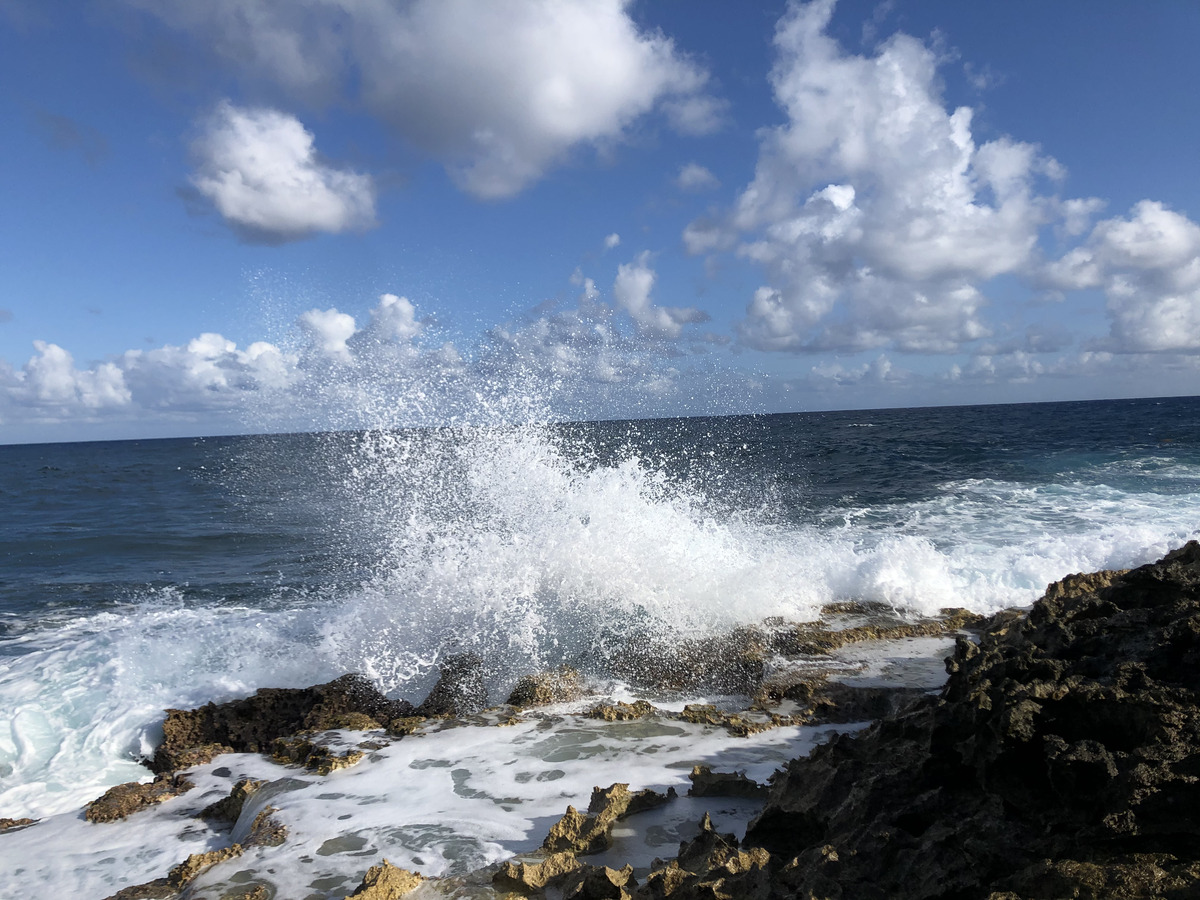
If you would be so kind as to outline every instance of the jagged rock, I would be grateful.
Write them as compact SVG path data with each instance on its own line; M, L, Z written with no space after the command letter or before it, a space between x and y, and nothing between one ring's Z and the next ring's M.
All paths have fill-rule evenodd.
M697 765L693 769L689 777L692 783L687 795L697 797L714 796L733 797L757 799L765 796L767 792L766 786L747 778L744 772L713 772L710 767Z
M287 827L274 818L274 813L279 810L268 806L259 812L252 823L249 833L241 844L246 847L272 847L281 845L286 839L288 832Z
M267 888L261 884L256 884L243 889L236 889L222 894L221 900L270 900L271 895Z
M964 609L942 609L938 618L926 619L915 623L902 621L868 624L839 629L830 628L823 622L797 624L790 629L778 632L772 642L774 650L786 656L792 657L825 655L849 644L873 640L894 640L906 638L945 635L968 628L980 627L984 620L983 616Z
M647 898L681 900L724 898L743 900L764 900L771 895L771 882L768 870L770 855L761 848L741 849L735 835L717 833L707 812L700 824L700 832L695 839L681 843L678 857L649 875L646 884L637 896Z
M1156 563L1126 572L1069 577L1048 590L1026 615L1011 612L993 617L977 643L960 637L947 667L951 675L940 697L930 697L853 737L844 736L791 763L772 782L769 800L745 838L786 862L775 874L775 896L911 900L939 898L1180 898L1200 895L1200 545L1192 542Z
M209 805L198 814L200 818L221 820L233 824L240 817L245 801L267 782L262 780L244 779L237 782L231 790L228 796Z
M403 736L411 734L418 728L428 720L423 716L404 716L392 719L388 724L387 731L391 734L397 736Z
M745 736L787 725L804 724L805 720L801 717L784 716L773 714L762 716L753 715L748 711L744 713L727 713L710 704L688 704L677 718L690 723L718 726L724 728L735 736Z
M116 821L149 806L157 804L182 794L194 787L192 782L181 776L160 775L149 783L131 782L115 786L96 799L87 804L84 817L89 821L99 823Z
M168 883L177 890L181 889L205 870L221 862L241 856L244 850L241 844L234 844L229 847L188 856L186 860L172 869L167 877Z
M619 870L608 867L584 866L573 874L563 893L563 900L629 900L630 896L629 889L637 886L632 865L627 865Z
M739 628L720 636L695 639L671 640L659 639L647 634L636 634L614 655L613 666L623 677L662 689L684 691L702 690L728 694L752 694L762 678L765 670L765 656L769 642L765 633L755 628Z
M422 875L394 866L384 858L381 865L370 868L357 889L346 898L360 898L360 900L397 900L416 890L424 880Z
M178 891L167 878L163 877L150 882L129 886L109 896L104 900L167 900L176 896Z
M282 764L297 764L323 775L328 775L333 771L349 767L361 761L365 754L358 750L348 750L342 754L337 754L328 748L301 737L278 738L273 742L271 750L272 759Z
M262 752L269 749L276 738L294 735L300 732L363 726L369 720L372 727L413 713L411 703L387 698L362 676L350 674L325 684L302 689L263 688L250 697L219 704L210 703L193 710L168 710L164 728L164 741L148 764L154 772L168 772L209 759L221 752Z
M627 784L616 783L606 789L594 787L587 814L581 813L572 806L568 806L566 813L550 830L543 844L544 849L553 853L566 851L581 855L603 851L611 845L612 828L619 819L659 806L675 798L674 788L669 788L666 795L650 790L630 792Z
M415 711L417 715L431 717L457 717L477 713L487 707L487 695L484 675L483 660L474 652L467 652L447 658L442 667L440 677L429 695Z
M571 702L581 699L584 692L584 682L579 672L568 666L562 666L557 669L533 675L522 676L515 685L507 701L509 705L520 707L542 706L556 703Z
M589 717L609 721L626 721L648 717L658 711L650 702L639 700L631 704L619 700L614 704L603 704L595 706L585 714Z
M560 882L583 866L573 853L564 851L551 854L539 863L505 861L493 877L493 884L503 890L514 890L526 893L542 890L548 885Z
M0 818L0 832L22 828L36 823L37 820L30 818L22 818L18 819L10 818Z

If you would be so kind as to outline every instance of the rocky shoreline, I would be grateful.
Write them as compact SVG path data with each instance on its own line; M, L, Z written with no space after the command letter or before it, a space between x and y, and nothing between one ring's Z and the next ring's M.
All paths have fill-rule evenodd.
M792 761L765 786L734 772L693 769L690 797L740 797L763 805L742 838L719 832L706 815L675 855L645 870L588 864L588 855L609 848L617 823L674 800L674 792L630 791L628 783L596 788L585 812L571 807L549 831L541 850L492 867L483 880L427 879L382 861L368 870L354 896L371 900L408 896L615 898L744 898L1049 900L1053 898L1200 897L1200 546L1193 541L1158 562L1129 571L1068 576L1026 612L1007 611L980 622L953 610L925 622L856 622L859 611L831 609L824 622L742 630L726 639L664 645L630 642L627 667L647 682L684 689L731 689L753 698L744 711L699 703L671 713L645 703L596 702L583 713L599 720L679 719L746 735L783 725L879 720ZM420 706L386 698L354 674L308 689L261 689L253 697L167 713L163 742L147 764L157 775L152 783L117 786L89 805L86 816L100 828L192 789L187 770L228 752L257 753L322 774L359 763L377 742L397 740L438 720L507 725L541 704L586 701L586 684L569 668L523 678L503 706L488 708L479 659L468 654L446 661L438 684ZM847 642L957 633L941 692L843 684L819 664L822 654ZM120 890L112 899L188 897L195 876L253 848L288 840L271 807L242 806L262 785L248 779L197 814L230 828L229 847L190 856L160 879ZM225 900L268 900L273 894L262 884L224 893ZM356 748L322 740L331 729L368 733ZM794 668L765 665L770 657L805 661ZM13 830L32 824L3 820Z

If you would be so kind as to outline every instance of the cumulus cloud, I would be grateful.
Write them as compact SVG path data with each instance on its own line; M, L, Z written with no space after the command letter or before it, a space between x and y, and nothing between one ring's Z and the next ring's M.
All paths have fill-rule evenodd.
M1200 225L1158 202L1146 200L1135 205L1127 217L1116 217L1098 222L1085 242L1045 268L1050 285L1065 290L1102 288L1112 329L1102 348L1122 353L1200 351Z
M757 349L858 351L889 346L907 352L948 352L990 334L981 314L987 302L979 286L995 276L1026 271L1033 258L1040 228L1056 214L1057 203L1035 191L1036 179L1062 176L1061 168L1033 145L1002 138L978 145L972 135L970 108L946 109L940 93L935 52L919 40L903 34L893 35L872 56L846 53L826 32L833 8L833 0L816 0L792 5L778 24L775 39L777 59L770 78L776 99L788 117L785 125L763 132L755 175L726 219L693 222L683 237L691 253L709 253L731 248L762 266L768 280L752 297L738 333L743 344Z
M634 322L639 334L646 337L672 339L679 337L685 325L706 322L710 317L706 312L692 307L670 307L658 306L652 302L650 295L656 280L656 274L649 264L649 253L643 253L633 262L619 266L612 293L618 306L627 312Z
M694 161L682 166L675 180L676 186L686 192L698 192L712 190L720 186L720 182L710 170Z
M317 232L338 232L368 228L375 223L375 190L370 176L328 166L316 153L313 136L296 117L273 109L238 107L224 100L205 123L203 135L192 144L198 167L190 180L199 193L208 199L229 224L250 240L276 243L305 238Z
M193 5L161 0L127 0L201 40L242 73L304 102L324 104L350 88L358 95L354 99L408 142L440 161L458 186L479 198L511 197L565 159L574 147L618 141L638 118L660 108L674 127L691 135L719 128L723 105L704 93L708 73L686 57L663 34L641 31L627 12L628 0L432 0L331 2L327 0L213 0Z
M614 232L607 235L604 241L605 250L613 249L619 246L621 240L619 234Z

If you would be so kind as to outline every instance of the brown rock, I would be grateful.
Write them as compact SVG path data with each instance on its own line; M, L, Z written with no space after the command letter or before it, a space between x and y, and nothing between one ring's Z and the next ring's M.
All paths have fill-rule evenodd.
M384 858L382 864L369 869L358 888L348 896L362 900L397 900L415 890L424 880L422 875L394 866Z
M164 877L146 883L129 886L106 898L106 900L165 900L176 897L178 892L168 879Z
M561 882L570 874L580 869L583 865L572 852L558 852L550 855L538 863L521 862L517 863L510 861L504 862L493 878L493 883L501 889L521 891L525 893L542 890L549 885Z
M852 737L844 736L789 764L773 781L768 802L745 839L790 862L774 873L779 896L912 900L940 897L1133 898L1200 896L1200 545L1193 542L1156 563L1123 573L1072 576L1052 586L1026 615L1011 611L992 618L977 643L961 637L947 666L950 676L940 697L930 697Z
M572 881L563 892L563 900L629 900L630 896L629 889L637 886L631 865L627 865L619 870L608 867L585 866L572 875Z
M482 658L471 651L446 658L442 667L440 677L429 695L415 711L417 715L432 717L457 717L477 713L487 707L487 697Z
M269 749L276 738L290 736L302 732L364 725L369 720L372 727L412 713L411 704L382 696L362 675L346 675L329 683L302 689L260 689L253 696L218 705L211 703L193 710L168 710L164 728L164 741L148 764L156 772L172 771L221 752L263 752Z
M575 669L564 665L555 670L534 675L522 676L515 685L507 701L509 705L520 707L529 707L576 701L583 697L584 685L582 677Z
M356 750L349 750L342 754L337 754L328 748L301 737L276 738L271 747L273 760L282 764L296 764L322 775L328 775L333 771L349 767L361 761L364 756L363 752Z
M146 807L160 803L185 793L195 785L181 776L160 775L149 783L131 782L115 786L87 805L84 816L88 821L99 823L120 820Z
M274 818L273 814L277 812L276 808L268 806L259 812L252 824L249 834L242 843L247 847L261 846L266 847L280 846L286 839L288 832L287 827Z
M211 804L199 813L200 818L221 820L231 824L236 822L241 814L245 801L267 782L260 780L244 779L237 782L231 790L228 796Z
M604 704L596 706L586 713L587 717L610 721L628 721L647 717L657 712L656 708L648 702L643 700L638 700L631 704L619 700L613 705Z
M0 832L16 829L23 828L29 825L35 824L37 820L30 818L22 818L18 819L10 818L0 818Z
M766 796L767 787L747 778L744 772L725 773L721 772L714 773L710 767L697 765L693 769L689 777L692 783L687 795L696 797L713 796L735 797L756 799Z
M178 890L197 877L200 873L214 865L227 860L241 856L244 851L242 845L234 844L229 847L188 856L186 860L173 868L167 876L167 880L171 886Z
M565 851L581 855L600 852L611 846L611 834L613 826L619 819L666 803L677 795L672 787L665 795L649 790L630 792L627 784L615 784L606 789L594 788L587 814L581 813L572 806L568 806L566 813L550 830L543 844L544 849L553 853Z

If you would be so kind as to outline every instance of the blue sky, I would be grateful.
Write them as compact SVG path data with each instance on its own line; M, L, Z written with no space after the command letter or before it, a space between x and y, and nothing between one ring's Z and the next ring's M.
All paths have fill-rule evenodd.
M1184 2L716 2L712 0L266 0L50 2L0 0L0 197L0 442L58 440L453 421L526 414L594 418L1186 394L1200 392L1200 68L1200 5Z

